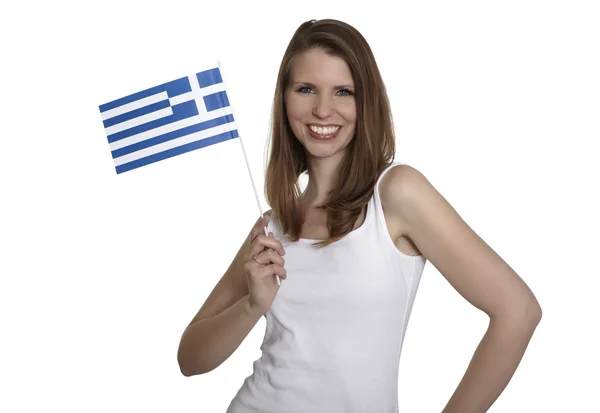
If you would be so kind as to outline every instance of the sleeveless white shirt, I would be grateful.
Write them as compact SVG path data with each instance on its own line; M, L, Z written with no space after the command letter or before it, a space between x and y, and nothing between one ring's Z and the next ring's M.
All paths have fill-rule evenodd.
M253 363L253 372L244 382L227 409L228 413L398 413L398 380L400 355L412 307L426 261L425 257L406 255L397 249L388 231L379 196L379 184L384 174L400 162L394 162L379 176L372 198L368 201L364 223L340 240L322 249L311 246L318 240L302 239L291 243L273 217L266 228L284 245L287 279L282 281L274 301L266 314L266 330L261 348L262 356Z

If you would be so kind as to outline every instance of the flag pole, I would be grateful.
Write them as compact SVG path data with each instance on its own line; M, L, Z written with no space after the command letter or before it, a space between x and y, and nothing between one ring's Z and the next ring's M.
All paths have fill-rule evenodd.
M242 138L243 134L241 133L238 133L240 142L250 177L255 196L260 214L264 217L258 194L256 187L249 164L248 158L245 149ZM228 92L229 105L231 109L238 131L240 132L240 126L238 118L235 114L234 107L230 94ZM221 75L225 89L225 90L229 91L226 84L225 79L222 68L222 63L218 60L219 71L221 72ZM281 280L278 274L276 278L279 286L281 284ZM265 225L264 229L264 235L269 236Z

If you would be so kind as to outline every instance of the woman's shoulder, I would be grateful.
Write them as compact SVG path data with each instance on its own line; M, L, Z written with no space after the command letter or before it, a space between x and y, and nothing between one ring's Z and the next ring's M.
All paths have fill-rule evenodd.
M408 226L401 213L402 210L408 207L407 203L412 201L411 199L415 192L419 193L418 188L420 185L422 174L415 168L409 165L403 163L392 166L381 179L378 190L384 215L389 225L391 233L398 237L406 234Z
M383 201L392 201L400 202L402 197L406 195L408 191L412 190L422 182L423 175L419 170L412 166L404 163L395 163L389 167L389 168L385 175L381 177L379 188L380 195Z

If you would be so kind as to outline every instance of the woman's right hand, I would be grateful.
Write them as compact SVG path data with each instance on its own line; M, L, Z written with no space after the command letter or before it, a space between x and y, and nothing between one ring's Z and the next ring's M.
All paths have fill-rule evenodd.
M251 309L259 311L263 314L270 308L280 286L278 285L277 274L284 280L288 277L284 268L285 261L282 257L285 253L283 246L280 241L274 238L274 234L270 232L268 238L264 233L264 228L269 221L270 216L266 214L257 221L250 234L250 241L249 249L246 255L244 265L249 294L249 305ZM259 262L253 259L254 254Z

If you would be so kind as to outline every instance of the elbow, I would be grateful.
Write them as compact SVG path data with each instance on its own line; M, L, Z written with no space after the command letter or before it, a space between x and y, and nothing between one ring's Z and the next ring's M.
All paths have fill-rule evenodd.
M188 366L184 361L182 355L181 357L181 352L178 352L177 359L178 364L181 374L186 377L189 377L194 375L190 370Z
M190 363L185 363L179 356L178 359L178 363L180 371L183 376L188 377L194 376L202 373L190 368Z
M200 374L195 367L192 362L192 358L190 356L189 351L186 351L186 347L183 339L181 340L177 354L177 361L181 374L186 377L189 377Z
M207 373L211 371L217 367L206 369L197 369L193 370L188 368L184 364L180 363L179 362L179 367L182 374L186 377L190 377Z
M533 298L524 306L524 312L527 318L536 326L538 325L541 320L543 312L541 307L539 303L535 297L531 297Z
M177 354L177 360L180 371L183 376L188 377L205 374L217 368L222 362L220 362L215 365L212 357L210 357L211 353L204 348L198 341L192 341L190 335L186 334L188 330L185 331L180 342Z
M534 294L529 289L529 294L525 297L519 300L519 312L524 322L528 324L534 328L540 323L542 316L542 309L540 304Z
M180 349L177 356L177 359L180 371L183 376L188 377L204 374L208 372L213 370L215 368L207 368L198 362L193 362L190 357L186 357Z
M202 374L205 372L196 364L198 363L194 363L191 357L185 355L180 348L177 357L178 364L180 371L183 376L188 377Z
M538 302L534 299L521 305L515 306L503 312L496 313L496 316L490 316L491 319L503 320L513 325L518 325L528 329L535 329L540 322L542 317L542 309Z
M186 377L194 376L200 374L196 360L198 357L198 350L192 341L190 343L188 331L189 327L185 330L181 338L177 352L177 361L181 374Z
M187 365L183 362L180 356L178 354L178 363L181 374L186 377L190 377L194 375L189 369Z
M180 367L180 370L183 376L187 377L191 377L195 375L195 374L192 373Z
M542 311L541 307L538 305L536 309L533 317L536 324L537 325L541 321L543 312Z

